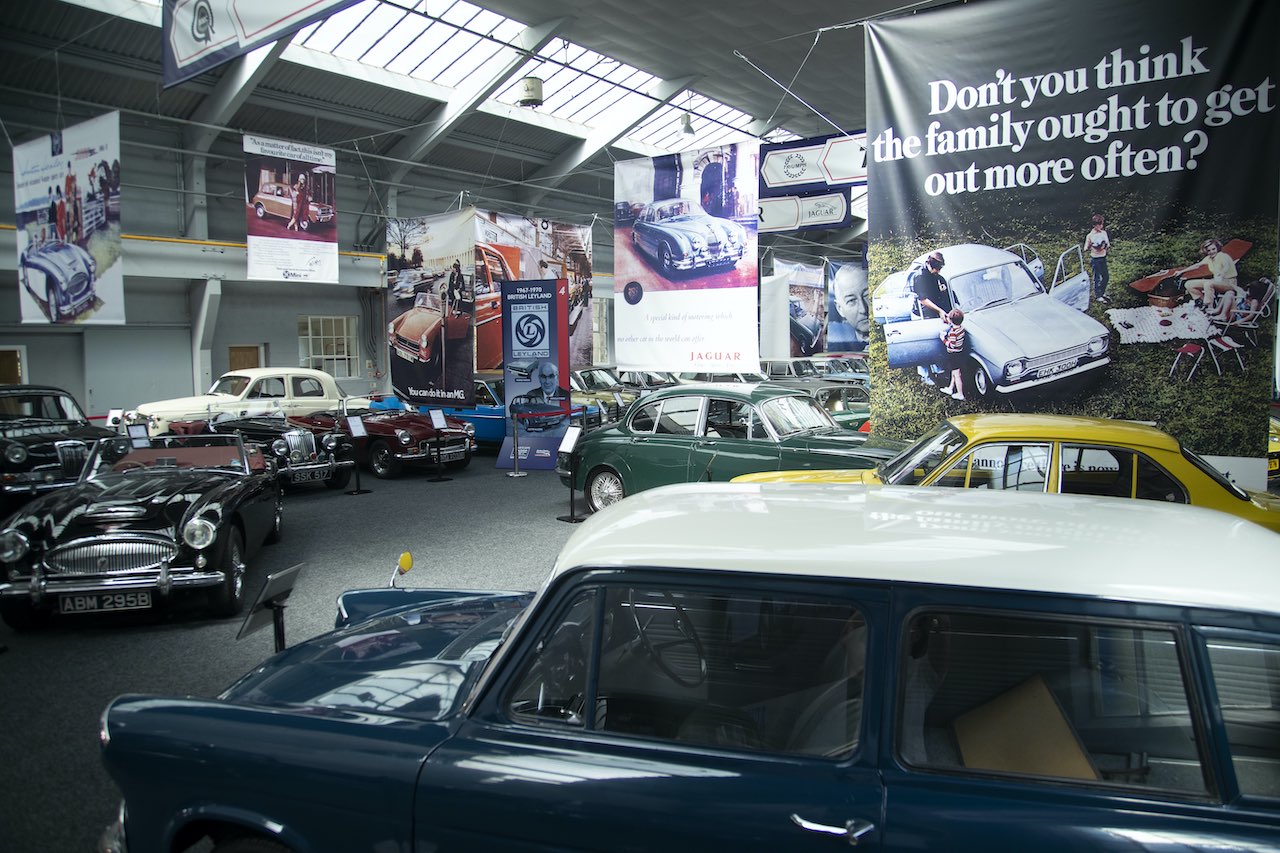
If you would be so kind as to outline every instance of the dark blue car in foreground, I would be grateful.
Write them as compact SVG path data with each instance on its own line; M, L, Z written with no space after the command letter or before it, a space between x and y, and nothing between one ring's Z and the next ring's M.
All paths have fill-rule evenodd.
M106 768L124 795L120 821L105 833L102 849L149 853L195 849L225 853L552 850L665 851L1035 851L1274 851L1280 836L1280 578L1272 568L1280 536L1227 514L1184 506L1019 492L800 484L699 483L652 489L599 512L578 528L538 593L383 589L343 594L335 630L271 657L215 699L121 696L106 709L100 732Z

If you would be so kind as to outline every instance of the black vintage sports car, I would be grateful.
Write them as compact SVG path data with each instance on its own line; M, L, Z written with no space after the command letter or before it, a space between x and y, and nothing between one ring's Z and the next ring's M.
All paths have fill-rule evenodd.
M111 430L92 425L74 398L66 391L52 386L30 385L9 385L0 387L0 518L34 497L71 484L77 480L90 447L96 440L117 434Z
M246 445L234 434L103 439L94 445L77 484L34 500L10 517L0 529L0 615L15 631L40 627L53 613L72 614L152 608L177 590L208 589L216 613L230 617L241 610L245 596L245 560L263 543L280 539L283 504L274 466L257 445Z
M322 482L330 489L342 489L348 485L356 464L355 445L351 437L335 428L323 433L292 422L281 411L271 414L240 417L219 415L210 420L171 421L170 428L171 433L187 435L215 433L238 435L246 442L260 444L264 451L275 458L278 476L282 483L293 485L305 483Z

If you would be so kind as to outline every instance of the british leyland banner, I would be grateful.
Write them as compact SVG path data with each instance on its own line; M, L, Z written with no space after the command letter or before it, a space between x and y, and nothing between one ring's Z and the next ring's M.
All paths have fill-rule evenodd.
M711 371L757 370L759 358L757 330L758 274L757 245L758 144L753 141L615 164L615 356L620 370Z
M572 405L569 388L569 330L568 325L569 283L566 279L505 281L501 284L504 339L504 385L511 428L499 452L498 467L512 467L518 457L520 467L554 469L559 443L571 421Z
M1206 7L1203 3L1082 0L1065 9L1053 0L987 0L866 25L869 172L872 411L876 432L900 439L917 436L951 413L994 411L1060 412L1153 422L1245 485L1263 486L1275 342L1274 279L1276 275L1280 124L1276 119L1280 4L1256 0Z
M15 146L13 154L20 310L23 323L50 324L125 324L121 227L121 188L119 112L113 112Z

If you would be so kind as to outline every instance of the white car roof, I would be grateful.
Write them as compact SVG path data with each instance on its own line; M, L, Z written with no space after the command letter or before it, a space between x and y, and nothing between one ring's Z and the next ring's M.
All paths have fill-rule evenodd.
M319 378L332 378L329 374L316 369L297 367L259 367L233 370L225 372L220 378L227 376L242 376L255 379L265 376L292 375L304 375Z
M590 517L567 541L547 582L576 567L664 567L939 584L1053 593L1280 614L1280 574L1274 567L1280 536L1256 524L1218 511L1149 501L975 490L831 484L694 483L658 488L636 494Z

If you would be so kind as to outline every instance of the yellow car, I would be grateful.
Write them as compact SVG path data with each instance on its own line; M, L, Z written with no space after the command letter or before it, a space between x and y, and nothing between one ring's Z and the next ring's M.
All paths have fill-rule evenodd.
M1280 483L1280 418L1272 416L1269 421L1268 473L1267 475L1268 487L1271 488Z
M795 482L874 483L997 489L1110 496L1184 503L1225 511L1280 533L1280 497L1241 489L1166 433L1140 423L1088 417L1021 414L976 414L955 416L874 470L837 469L764 472L735 477L735 482Z

